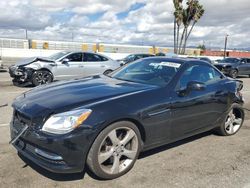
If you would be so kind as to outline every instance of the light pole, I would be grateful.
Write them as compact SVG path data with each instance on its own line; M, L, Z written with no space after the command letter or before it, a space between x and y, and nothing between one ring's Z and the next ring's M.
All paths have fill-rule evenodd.
M27 41L28 37L28 31L29 30L25 29L25 38Z
M230 35L226 34L225 36L225 40L224 53L224 59L226 56L227 44L228 36Z

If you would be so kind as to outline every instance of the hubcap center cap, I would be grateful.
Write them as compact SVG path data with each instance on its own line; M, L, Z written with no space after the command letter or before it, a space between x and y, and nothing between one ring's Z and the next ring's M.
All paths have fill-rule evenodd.
M115 153L119 154L123 151L123 147L121 146L117 146L115 149Z

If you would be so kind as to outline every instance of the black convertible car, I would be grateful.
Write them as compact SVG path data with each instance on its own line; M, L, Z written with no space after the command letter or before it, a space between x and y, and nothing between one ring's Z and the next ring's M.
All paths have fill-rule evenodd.
M210 64L203 61L191 59L176 59L160 57L153 57L139 60L124 66L109 75L99 75L76 80L53 83L46 86L40 86L16 98L13 104L14 111L11 126L11 142L21 155L29 159L38 165L52 172L65 173L81 172L87 164L91 171L99 177L105 179L111 179L119 177L129 171L133 166L140 152L211 130L215 130L220 134L226 136L234 135L241 128L244 118L243 99L240 91L243 87L242 82L235 80L226 77Z
M222 60L217 64L215 66L226 75L231 77L233 78L237 78L238 75L246 75L250 76L250 58L226 58Z

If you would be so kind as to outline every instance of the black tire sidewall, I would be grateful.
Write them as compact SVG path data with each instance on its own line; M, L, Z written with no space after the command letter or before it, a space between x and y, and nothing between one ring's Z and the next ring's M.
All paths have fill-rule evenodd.
M244 115L245 117L244 112L244 111L240 105L238 104L233 104L229 111L228 111L226 116L223 122L219 128L218 129L218 133L223 136L230 136L234 135L240 130L242 126L244 121ZM232 134L228 134L225 129L225 123L227 119L228 115L228 114L232 109L236 108L237 108L242 111L242 122L239 128L236 132Z
M235 79L236 79L238 75L238 71L236 69L232 69L234 70L231 70L230 76Z
M113 71L111 70L106 70L106 72L105 70L103 74L106 75L107 75Z
M36 81L35 77L36 79L37 74L41 72L46 72L49 76L50 74L51 80L47 83L51 83L53 80L53 76L51 72L46 70L37 70L39 71L35 71L32 75L31 80L33 85L36 86L41 85Z
M89 168L98 178L103 179L113 179L121 176L125 174L132 169L138 157L141 150L142 144L142 142L140 132L136 125L135 126L132 122L124 121L119 121L121 122L117 122L110 125L100 132L100 133L95 140L88 154L87 160L87 164ZM99 148L101 144L108 134L109 133L114 129L118 128L120 127L127 127L133 129L137 136L138 140L138 150L136 156L134 160L127 169L117 174L109 174L102 170L98 162L98 156Z

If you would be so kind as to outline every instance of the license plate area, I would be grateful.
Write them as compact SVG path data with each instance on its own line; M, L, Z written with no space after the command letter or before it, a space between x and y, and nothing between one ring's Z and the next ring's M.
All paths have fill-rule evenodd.
M28 125L23 122L19 120L15 117L14 117L11 123L11 140L12 141L8 142L12 144L15 143L22 134L28 129Z

